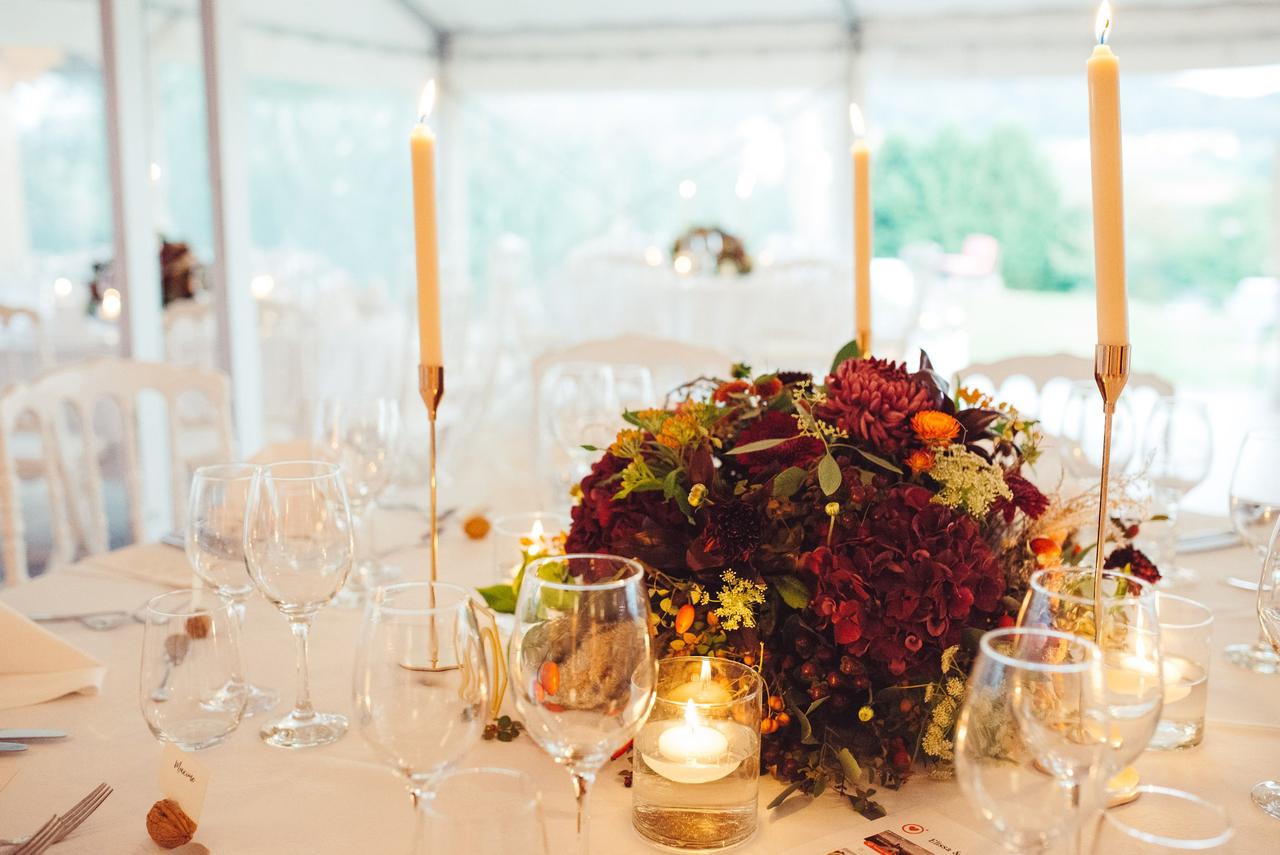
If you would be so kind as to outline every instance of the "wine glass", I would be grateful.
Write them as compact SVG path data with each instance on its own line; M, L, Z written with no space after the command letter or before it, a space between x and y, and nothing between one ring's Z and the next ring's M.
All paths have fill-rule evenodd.
M351 514L339 466L325 461L285 461L260 468L253 479L245 522L245 555L249 573L262 594L287 618L296 641L299 684L294 709L281 719L264 725L259 735L268 744L279 747L298 748L328 744L341 738L347 730L347 718L339 714L317 712L312 706L309 687L308 636L316 612L333 601L346 580L352 564L353 547Z
M998 832L1007 850L1017 853L1041 853L1073 834L1100 807L1107 769L1104 757L1107 716L1100 650L1091 642L1069 633L1039 628L1007 628L984 634L957 722L955 755L956 777L966 797Z
M1232 475L1229 496L1230 518L1234 529L1248 547L1253 548L1259 556L1267 557L1270 534L1280 519L1280 428L1250 430L1243 440ZM1258 673L1273 674L1280 672L1280 657L1268 642L1263 633L1255 644L1231 644L1224 649L1229 661Z
M1107 711L1110 721L1107 737L1111 772L1119 772L1135 760L1147 747L1157 727L1163 705L1164 691L1156 595L1151 585L1135 577L1115 570L1103 570L1100 598L1102 609L1101 633L1095 633L1094 569L1059 567L1040 570L1031 576L1030 587L1018 620L1020 626L1049 628L1093 639L1101 650ZM1117 799L1126 795L1131 786L1112 794Z
M635 364L615 364L609 366L613 378L614 398L619 409L614 415L615 422L619 421L624 412L654 407L656 398L652 373L646 366Z
M585 449L583 445L606 448L614 440L622 411L615 392L613 371L608 364L596 362L568 362L555 365L547 371L541 384L539 408L554 449L567 464L554 474L553 486L557 496L567 496L567 489L587 474L598 453Z
M469 592L461 587L439 582L409 582L377 588L367 607L358 646L353 693L359 730L381 760L405 778L417 815L413 852L419 851L427 838L426 807L435 799L434 781L463 757L481 738L485 722L488 687L483 650ZM439 851L470 851L445 847Z
M1073 383L1063 410L1057 434L1061 441L1059 448L1066 471L1075 478L1088 482L1095 482L1101 477L1101 465L1104 415L1099 392L1094 381L1080 381ZM1126 399L1121 396L1114 414L1111 441L1111 471L1114 475L1124 471L1133 455L1135 442L1135 431L1133 415Z
M1222 807L1191 793L1158 786L1145 785L1137 788L1141 798L1133 803L1107 811L1098 827L1093 849L1094 855L1110 855L1117 852L1163 853L1168 854L1190 851L1226 853L1232 851L1231 842L1235 833L1226 811Z
M1260 577L1257 607L1261 629L1264 637L1276 652L1280 655L1280 522L1273 530L1267 554ZM1263 811L1280 820L1280 780L1273 779L1258 783L1252 790L1253 800Z
M390 484L394 475L394 454L400 429L400 415L398 401L388 398L358 401L328 399L322 402L318 414L315 439L321 456L340 465L352 514L356 547L354 569L348 587L354 596L344 599L344 604L357 605L365 593L387 580L382 566L375 557L370 536L369 517L379 497Z
M432 842L437 851L473 855L504 855L516 851L530 855L547 855L548 851L540 793L529 775L512 769L498 768L469 768L445 773L436 783L434 796L427 804L426 811Z
M1172 522L1162 527L1164 546L1155 557L1165 580L1187 582L1195 581L1199 576L1194 570L1176 565L1177 523L1180 505L1187 494L1208 476L1213 458L1213 438L1212 425L1207 407L1201 402L1175 396L1157 398L1152 408L1143 433L1141 459L1146 474L1155 487L1155 500L1166 507Z
M237 727L243 716L246 694L225 692L228 685L243 685L238 621L229 602L207 590L177 590L154 597L146 605L140 676L140 700L143 717L156 739L173 743L190 752L222 743Z
M531 738L571 775L577 803L577 851L585 855L590 852L585 818L589 789L603 763L637 734L654 703L657 671L648 631L649 617L643 567L636 561L608 555L578 554L537 559L526 567L516 609L511 643L509 675L516 706Z
M185 531L185 549L189 562L200 579L226 601L242 631L247 601L254 592L254 584L247 571L244 553L244 520L256 466L245 464L221 464L197 468L192 478ZM223 693L232 705L242 705L246 716L266 712L275 706L279 697L274 690L259 687L247 681L226 685Z

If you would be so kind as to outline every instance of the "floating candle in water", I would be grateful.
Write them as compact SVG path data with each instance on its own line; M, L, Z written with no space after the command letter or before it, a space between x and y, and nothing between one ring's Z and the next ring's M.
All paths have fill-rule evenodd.
M707 765L716 763L728 749L728 739L719 731L700 722L694 702L691 698L686 703L684 723L671 727L661 734L658 740L659 753L668 761L696 765Z
M665 699L677 703L691 701L700 704L720 704L727 703L732 700L732 695L726 687L719 682L712 681L711 660L703 659L699 679L677 686L666 695Z

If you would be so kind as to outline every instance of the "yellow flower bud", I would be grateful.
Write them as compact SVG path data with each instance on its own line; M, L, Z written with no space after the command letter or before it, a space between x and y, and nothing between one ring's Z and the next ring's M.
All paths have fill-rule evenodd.
M695 508L699 507L706 495L707 489L704 484L698 483L693 486L689 492L688 497L688 502L690 506Z
M863 705L858 712L858 717L860 721L865 723L870 721L874 716L874 711L872 707L868 705Z
M825 504L825 513L830 517L835 517L839 515L841 511L840 504L837 502L833 501Z

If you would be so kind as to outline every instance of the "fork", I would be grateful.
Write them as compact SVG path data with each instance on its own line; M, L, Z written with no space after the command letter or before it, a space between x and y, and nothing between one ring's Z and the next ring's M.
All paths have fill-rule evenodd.
M83 799L65 813L52 819L29 838L5 841L0 841L0 845L20 846L10 855L36 855L48 847L64 839L90 816L113 793L113 789L105 783L101 783Z

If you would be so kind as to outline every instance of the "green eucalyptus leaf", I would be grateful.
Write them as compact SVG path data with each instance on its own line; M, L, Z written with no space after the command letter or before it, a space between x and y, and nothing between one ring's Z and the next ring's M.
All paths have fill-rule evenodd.
M862 771L858 763L848 748L841 748L837 753L837 758L840 763L846 783L851 785L856 784L862 775Z
M789 574L770 578L770 582L778 592L785 604L794 609L802 609L808 606L812 596L807 586L797 578Z
M819 484L825 496L832 496L839 488L842 481L842 474L838 464L833 456L828 452L820 461L817 468Z
M812 701L805 711L805 715L811 715L822 705L827 701L830 696L828 695L817 699L817 700Z
M799 491L808 475L807 470L794 466L783 470L774 478L772 494L774 498L789 498Z
M856 452L869 462L886 470L899 475L903 475L903 470L895 464L879 456L858 448Z
M486 603L493 611L506 614L513 614L516 607L516 591L510 583L500 583L492 586L477 589L479 594L483 597Z
M789 797L802 787L807 782L804 780L791 783L785 788L768 804L767 809L773 809L779 806Z
M856 340L848 342L838 350L833 360L829 373L834 374L838 366L849 359L857 359L863 356Z
M788 442L799 437L787 437L783 438L774 438L759 440L735 447L726 453L730 455L736 455L757 452L767 450L775 447L783 443Z

